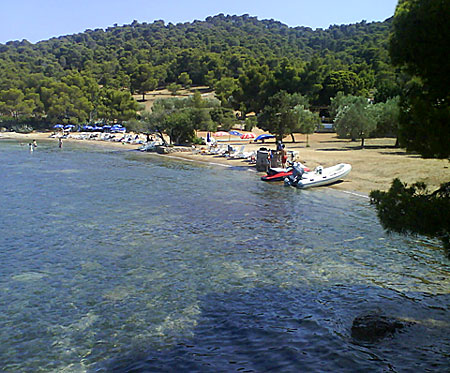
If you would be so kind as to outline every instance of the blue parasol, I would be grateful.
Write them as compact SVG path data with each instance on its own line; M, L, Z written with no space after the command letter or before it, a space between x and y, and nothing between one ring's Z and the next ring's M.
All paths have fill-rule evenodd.
M126 132L126 128L120 125L116 124L111 127L111 132Z
M239 137L242 136L242 133L239 132L234 130L232 130L228 132L230 135L239 136Z
M57 124L52 128L63 128L65 127L61 124Z
M277 137L274 135L267 134L263 134L256 137L254 141L263 140L273 138Z

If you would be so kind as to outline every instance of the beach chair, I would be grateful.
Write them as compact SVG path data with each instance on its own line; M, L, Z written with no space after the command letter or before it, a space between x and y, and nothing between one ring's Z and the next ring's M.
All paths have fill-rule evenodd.
M225 145L225 150L220 154L219 154L220 156L229 157L236 152L236 148L229 144L227 145Z
M226 146L223 144L221 144L217 146L215 145L211 147L210 148L208 154L213 155L222 155L226 150Z
M244 158L244 155L245 145L242 145L239 150L236 150L228 156L231 158L234 159L239 159Z
M142 145L142 146L138 148L141 151L154 151L156 148L156 142L154 141L150 141L152 142L147 142L147 143Z

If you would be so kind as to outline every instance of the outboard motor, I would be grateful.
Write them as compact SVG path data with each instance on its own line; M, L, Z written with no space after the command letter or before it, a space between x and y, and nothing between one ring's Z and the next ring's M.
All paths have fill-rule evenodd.
M299 163L294 163L292 167L293 167L293 174L284 179L285 185L289 185L296 186L299 180L301 180L303 176L304 172L304 170Z

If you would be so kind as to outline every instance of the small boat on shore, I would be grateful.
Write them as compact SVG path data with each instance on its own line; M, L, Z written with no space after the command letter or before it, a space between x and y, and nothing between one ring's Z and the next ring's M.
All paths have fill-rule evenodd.
M292 163L290 167L284 168L269 168L267 174L261 177L261 180L267 182L282 181L293 173L293 168ZM295 163L299 166L306 172L310 172L310 169L300 163Z
M321 166L316 167L315 171L309 172L305 172L300 168L294 166L293 174L284 179L285 185L290 186L295 186L303 189L313 187L323 186L331 184L335 182L344 178L351 170L351 164L341 163L334 166L324 168Z

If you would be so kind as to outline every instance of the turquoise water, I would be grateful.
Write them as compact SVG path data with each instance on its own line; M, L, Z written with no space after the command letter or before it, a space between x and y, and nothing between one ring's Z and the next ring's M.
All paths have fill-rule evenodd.
M303 191L260 182L257 174L244 168L226 169L133 152L91 148L81 143L65 143L62 151L52 142L42 142L33 154L17 142L2 140L0 146L0 363L5 372L164 371L445 371L450 363L449 261L436 241L384 233L367 199L326 188ZM367 311L377 311L415 324L376 343L359 343L351 338L350 330L353 318Z

